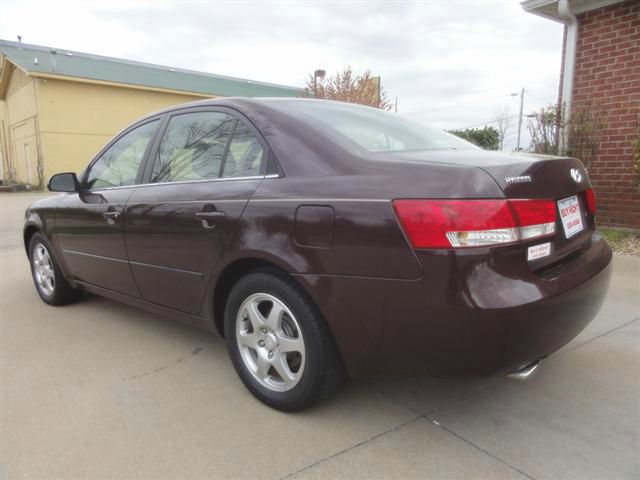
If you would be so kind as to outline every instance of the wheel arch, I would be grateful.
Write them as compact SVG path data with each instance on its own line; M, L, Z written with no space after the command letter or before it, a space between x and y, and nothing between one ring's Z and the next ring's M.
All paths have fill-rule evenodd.
M237 259L226 265L219 275L214 288L213 297L213 323L215 328L221 337L225 337L224 326L224 311L227 299L234 285L243 277L255 271L267 268L275 269L295 281L291 275L281 267L270 261L256 257L246 257Z
M42 229L38 226L34 224L29 224L24 228L23 235L23 239L26 253L29 255L29 247L31 239L36 233L42 232Z

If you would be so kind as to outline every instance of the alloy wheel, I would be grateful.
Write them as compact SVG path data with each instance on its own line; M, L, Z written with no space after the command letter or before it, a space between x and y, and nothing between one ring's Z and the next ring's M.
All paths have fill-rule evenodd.
M248 297L241 305L236 318L236 339L244 365L260 384L273 391L282 392L290 390L297 385L303 374L305 363L305 344L301 329L295 317L286 305L276 297L265 293L256 293Z
M38 243L34 248L32 261L33 269L37 285L41 292L48 297L53 295L55 290L55 276L52 261L49 253L46 247L42 243Z

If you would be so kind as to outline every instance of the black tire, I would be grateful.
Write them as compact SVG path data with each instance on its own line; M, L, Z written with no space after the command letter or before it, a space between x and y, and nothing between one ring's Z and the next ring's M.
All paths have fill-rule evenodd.
M283 411L298 411L309 407L321 399L325 398L338 388L344 377L344 371L340 357L329 329L317 308L301 287L285 274L276 269L266 268L251 273L239 280L232 289L225 306L225 334L228 351L235 369L244 384L255 397L272 408ZM236 322L243 302L256 294L265 294L273 296L285 305L296 319L303 340L305 353L304 368L295 386L286 391L276 391L265 386L256 379L243 358L237 340Z
M32 276L36 290L43 301L48 304L54 306L60 306L75 302L81 296L82 291L74 288L67 282L60 268L54 253L54 251L46 237L38 232L31 237L29 245L29 258ZM50 260L50 265L53 272L53 291L49 293L43 290L39 283L36 273L34 262L34 256L36 248L40 245L45 248Z

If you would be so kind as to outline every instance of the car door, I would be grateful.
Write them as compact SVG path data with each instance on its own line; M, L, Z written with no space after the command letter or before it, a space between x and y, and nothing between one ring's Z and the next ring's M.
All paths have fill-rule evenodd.
M142 175L143 160L150 149L160 122L158 117L131 127L107 146L90 165L82 177L80 192L66 195L59 203L56 214L56 237L65 260L73 276L76 280L133 296L139 296L129 267L124 237L125 205Z
M149 301L181 311L195 314L201 311L203 299L211 280L212 273L226 246L231 240L237 224L247 202L263 177L264 160L267 150L265 142L248 123L228 110L207 108L178 111L170 117L147 162L145 182L129 197L126 214L126 244L133 276L143 298Z

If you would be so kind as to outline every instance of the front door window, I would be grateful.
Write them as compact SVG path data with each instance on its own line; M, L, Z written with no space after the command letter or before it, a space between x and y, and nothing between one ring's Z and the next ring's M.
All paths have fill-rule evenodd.
M158 125L158 119L138 127L127 133L110 146L92 166L87 176L85 186L88 190L134 185L141 162Z

